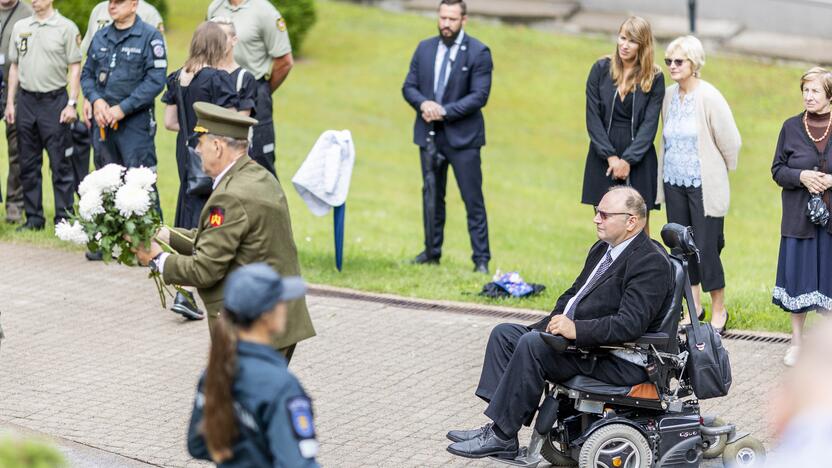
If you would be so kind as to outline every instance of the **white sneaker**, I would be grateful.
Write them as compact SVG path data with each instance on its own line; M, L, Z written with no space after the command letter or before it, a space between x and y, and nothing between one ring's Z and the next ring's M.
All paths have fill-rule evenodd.
M790 367L794 366L797 361L799 354L799 347L793 345L788 348L783 358L783 362L786 366Z

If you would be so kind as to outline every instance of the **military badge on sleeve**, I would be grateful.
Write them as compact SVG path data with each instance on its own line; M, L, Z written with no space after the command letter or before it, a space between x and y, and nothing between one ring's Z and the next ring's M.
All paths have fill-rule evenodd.
M220 227L224 222L224 209L220 207L213 207L209 214L208 222L211 227Z
M314 458L317 454L319 445L315 438L315 430L314 426L311 401L307 396L298 396L288 400L286 404L290 419L294 435L299 440L298 445L301 455L305 458Z
M287 28L285 20L282 17L277 19L276 25L279 31L284 32L285 32Z

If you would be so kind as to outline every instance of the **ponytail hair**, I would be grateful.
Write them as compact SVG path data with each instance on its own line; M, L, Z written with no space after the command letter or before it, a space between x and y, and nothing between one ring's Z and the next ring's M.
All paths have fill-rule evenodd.
M234 324L229 322L230 314L223 312L216 322L213 330L208 365L205 378L204 394L205 398L204 415L200 430L204 436L209 453L213 461L219 464L232 458L232 446L238 435L238 430L234 407L234 399L232 391L237 369L237 338Z

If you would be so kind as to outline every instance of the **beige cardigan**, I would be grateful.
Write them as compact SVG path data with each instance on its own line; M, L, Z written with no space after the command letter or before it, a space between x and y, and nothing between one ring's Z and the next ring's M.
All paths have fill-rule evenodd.
M695 91L695 102L698 133L698 147L704 210L707 217L723 217L727 214L730 202L730 194L728 170L736 170L741 142L741 138L728 103L716 88L702 79ZM664 203L663 176L663 156L665 144L663 135L658 150L659 157L657 203ZM662 120L664 123L671 100L679 87L677 83L666 89L662 110Z

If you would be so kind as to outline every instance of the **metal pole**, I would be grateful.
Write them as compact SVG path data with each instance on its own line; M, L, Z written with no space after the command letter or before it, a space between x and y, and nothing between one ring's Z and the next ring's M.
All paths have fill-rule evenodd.
M695 35L696 29L696 0L688 0L688 9L689 17L690 33Z

